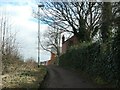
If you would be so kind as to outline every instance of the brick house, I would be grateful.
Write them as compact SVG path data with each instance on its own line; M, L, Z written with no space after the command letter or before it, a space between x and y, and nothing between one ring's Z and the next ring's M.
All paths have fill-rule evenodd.
M51 57L49 61L48 60L47 65L54 64L56 58L56 54L51 52Z
M63 34L62 41L62 50L61 54L66 53L66 52L69 48L71 46L78 44L79 41L78 40L76 36L73 36L65 41L65 36ZM51 52L51 56L50 60L48 60L46 65L54 64L54 63L56 59L56 53L53 52L55 51Z
M65 36L63 34L62 41L62 54L65 53L66 53L66 52L69 48L70 47L74 45L78 44L79 41L78 40L76 36L75 35L65 41Z

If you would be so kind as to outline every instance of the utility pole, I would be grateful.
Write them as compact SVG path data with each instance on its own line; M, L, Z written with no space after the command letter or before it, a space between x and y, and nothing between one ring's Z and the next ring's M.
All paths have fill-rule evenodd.
M40 65L40 8L45 6L43 5L38 5L38 68Z

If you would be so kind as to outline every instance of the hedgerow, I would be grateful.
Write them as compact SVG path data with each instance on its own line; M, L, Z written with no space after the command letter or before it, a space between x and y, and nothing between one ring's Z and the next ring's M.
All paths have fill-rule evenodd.
M65 54L61 55L60 60L60 66L69 68L74 69L78 69L82 71L87 73L88 75L92 77L97 81L103 82L100 80L103 80L108 83L110 83L114 86L112 87L118 87L120 86L119 84L120 80L119 78L120 74L118 61L120 61L118 57L119 55L120 57L120 48L119 50L117 46L116 46L114 41L110 41L112 42L103 43L105 44L102 43L102 44L98 42L94 43L81 43L81 44L76 46L72 46Z

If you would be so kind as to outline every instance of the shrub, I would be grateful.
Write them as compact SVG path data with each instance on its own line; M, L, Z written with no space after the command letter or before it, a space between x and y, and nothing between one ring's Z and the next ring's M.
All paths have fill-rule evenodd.
M60 66L61 66L74 69L80 69L80 70L85 72L89 74L91 76L95 78L97 82L99 82L103 83L103 79L106 82L110 83L114 85L115 85L119 82L118 77L119 79L118 68L118 63L116 63L116 59L117 61L115 54L114 56L115 52L114 53L112 49L111 50L113 42L109 42L104 44L96 43L82 43L82 44L78 46L74 46L70 49L64 54L60 57Z

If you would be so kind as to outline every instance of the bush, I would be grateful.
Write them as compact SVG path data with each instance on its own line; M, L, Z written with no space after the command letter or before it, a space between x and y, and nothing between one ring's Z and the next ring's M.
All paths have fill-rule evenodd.
M103 81L104 79L104 81L112 84L115 85L119 82L118 77L119 79L118 68L118 64L114 61L116 61L115 57L114 53L115 54L112 49L112 44L114 43L109 42L104 44L96 43L82 43L82 44L78 46L74 46L70 49L64 54L60 57L60 66L61 66L73 69L80 69L80 70L85 72L89 74L89 75L93 77L98 81L96 82L101 82L103 83L102 79Z

